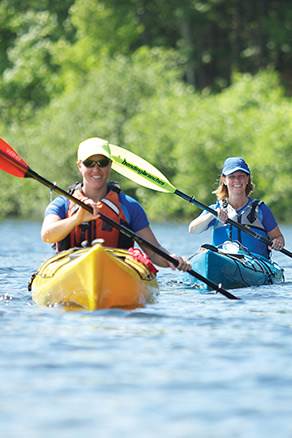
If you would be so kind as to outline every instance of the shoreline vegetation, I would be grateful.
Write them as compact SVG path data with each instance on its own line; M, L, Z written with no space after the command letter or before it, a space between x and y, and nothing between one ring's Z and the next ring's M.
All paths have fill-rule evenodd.
M187 2L175 8L163 1L154 7L149 6L148 17L155 16L158 20L146 22L140 1L116 2L67 0L60 5L57 1L44 1L38 6L31 0L20 10L17 0L3 1L0 7L4 19L0 34L7 44L0 47L0 129L1 135L29 164L31 168L66 190L78 177L75 167L75 150L80 141L92 136L99 136L130 150L154 165L179 189L205 204L211 204L215 199L213 194L225 156L242 155L252 167L255 186L253 197L262 199L269 205L280 223L292 223L292 160L292 103L287 71L292 65L292 56L279 41L279 36L288 41L289 28L280 16L277 22L278 2L270 2L268 11L253 11L253 20L247 9L253 6L235 1L232 7L222 3L221 10L211 0L206 2L204 10L200 9L201 2ZM21 180L1 172L1 218L41 218L50 197L49 191L28 179ZM125 191L138 198L145 208L151 221L188 221L199 213L198 209L170 194L159 193L140 187L113 171L113 177ZM246 29L227 28L222 41L209 41L209 46L198 46L197 40L211 29L217 31L240 5ZM168 35L164 26L180 29L182 17L188 17L194 33L189 40L178 31ZM225 43L235 37L234 31L245 49L236 46L232 49ZM263 39L252 38L247 30L253 27ZM263 20L266 24L273 20L274 27L252 25ZM286 60L281 66L279 59ZM117 31L109 33L110 27ZM219 48L222 56L218 59Z

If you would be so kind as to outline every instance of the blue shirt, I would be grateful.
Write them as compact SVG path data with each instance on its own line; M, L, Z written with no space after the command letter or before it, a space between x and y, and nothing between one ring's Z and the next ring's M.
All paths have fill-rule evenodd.
M149 226L149 222L146 214L144 210L137 200L127 195L120 191L119 198L121 203L121 207L131 230L136 233L144 228ZM58 196L48 205L45 211L45 216L52 214L56 215L62 219L66 218L67 213L69 205L69 201L66 197L62 196Z

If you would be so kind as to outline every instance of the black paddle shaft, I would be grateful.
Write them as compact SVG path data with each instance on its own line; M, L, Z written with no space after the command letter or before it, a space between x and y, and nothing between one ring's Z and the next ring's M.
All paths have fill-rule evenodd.
M146 246L159 255L170 262L176 267L177 267L179 263L178 260L173 257L143 238L139 236L123 225L116 222L102 213L99 214L102 220L108 223L115 228L119 229L122 233L128 237L132 238L138 243ZM91 207L59 187L55 184L46 179L35 172L32 169L28 168L26 174L27 177L33 178L57 193L66 197L86 210L91 213L93 212ZM221 286L200 275L200 274L192 270L189 270L188 273L206 284L214 290L220 293L229 299L236 300L240 299L221 287Z
M227 218L229 219L225 222L231 225L236 227L246 233L259 240L268 246L271 246L272 242L268 239L260 235L249 228L249 226L238 223L229 218ZM175 190L175 194L193 204L199 207L200 209L208 211L208 212L217 217L218 217L218 215L217 211L204 204L192 197L178 190ZM288 256L292 258L292 252L284 248L280 249L279 251Z

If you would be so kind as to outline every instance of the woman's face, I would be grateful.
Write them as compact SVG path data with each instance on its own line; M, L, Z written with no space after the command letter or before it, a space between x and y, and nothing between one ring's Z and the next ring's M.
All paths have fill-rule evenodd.
M223 181L224 183L227 187L229 195L230 194L242 194L246 195L246 188L249 182L250 176L244 172L240 171L236 171L229 175L223 177Z
M97 190L104 188L109 178L111 169L111 161L106 158L105 156L101 155L93 155L83 162L81 161L78 162L78 167L83 179L83 183L88 185L93 188Z

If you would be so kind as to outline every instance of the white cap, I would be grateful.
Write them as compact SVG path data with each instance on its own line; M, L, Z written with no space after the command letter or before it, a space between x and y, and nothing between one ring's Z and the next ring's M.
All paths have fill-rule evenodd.
M94 155L103 155L108 158L111 159L111 154L110 147L108 141L105 140L97 137L92 137L94 138L89 138L80 143L78 149L78 160L83 161L84 161L88 158Z

